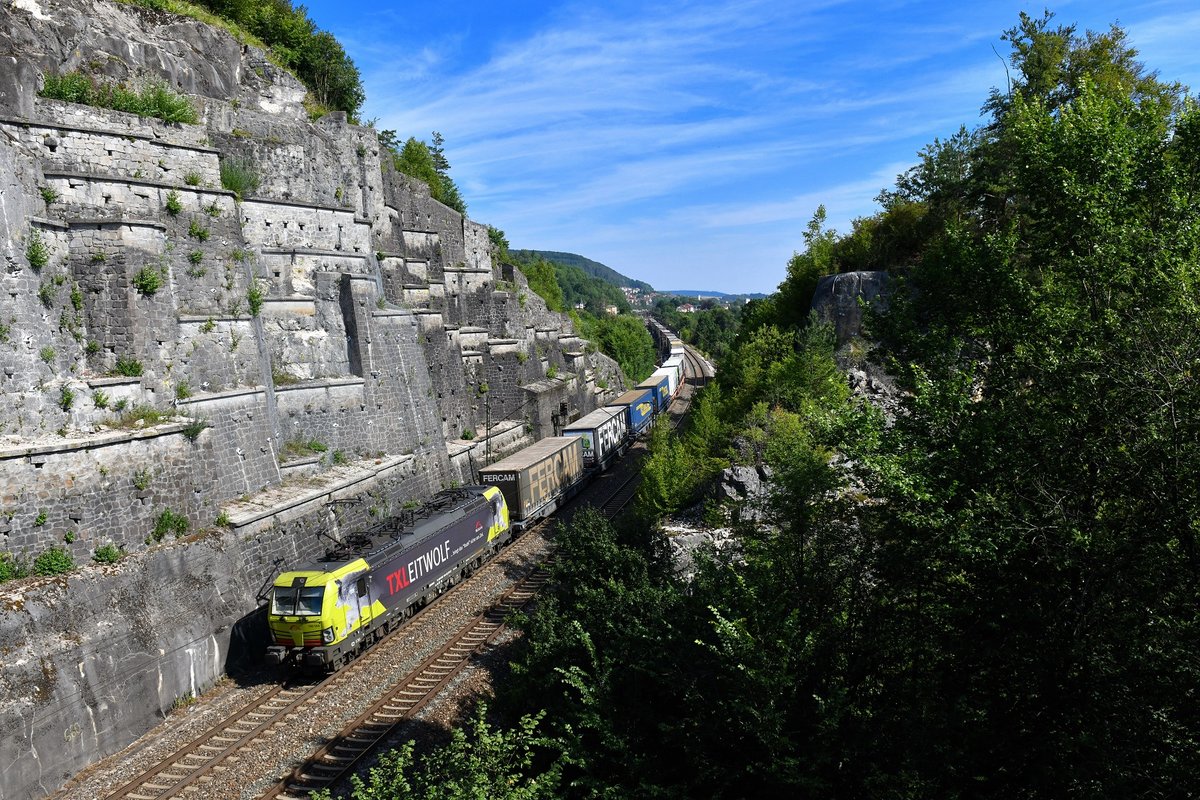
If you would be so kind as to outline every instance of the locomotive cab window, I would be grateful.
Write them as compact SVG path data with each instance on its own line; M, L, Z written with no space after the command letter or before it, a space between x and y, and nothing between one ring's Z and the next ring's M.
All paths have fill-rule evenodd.
M281 616L319 616L321 611L324 587L276 587L273 591L271 607L271 614Z

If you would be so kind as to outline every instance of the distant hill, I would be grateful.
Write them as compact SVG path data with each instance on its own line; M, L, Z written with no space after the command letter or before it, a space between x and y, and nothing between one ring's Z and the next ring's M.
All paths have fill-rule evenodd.
M588 274L620 287L629 287L638 288L644 291L653 291L653 287L647 283L629 278L601 263L577 254L557 251L527 250L516 250L513 254L529 254L536 255L553 262L579 268Z
M662 290L660 294L672 295L694 299L701 298L718 298L724 300L729 300L741 298L750 299L761 299L768 295L761 293L736 293L732 294L711 290Z

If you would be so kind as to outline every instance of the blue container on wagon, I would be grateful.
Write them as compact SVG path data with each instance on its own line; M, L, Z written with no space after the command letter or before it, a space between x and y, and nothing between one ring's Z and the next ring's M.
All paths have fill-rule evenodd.
M628 429L631 436L636 436L647 429L655 414L656 403L653 389L633 389L623 394L608 404L608 407L624 407Z
M671 402L670 382L666 374L660 375L656 373L638 384L636 389L651 389L654 393L656 408L656 413L660 413L666 410Z

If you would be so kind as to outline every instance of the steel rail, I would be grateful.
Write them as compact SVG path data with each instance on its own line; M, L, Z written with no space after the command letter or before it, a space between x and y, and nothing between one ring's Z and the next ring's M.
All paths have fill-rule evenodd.
M535 596L549 579L549 560L545 560L513 586L485 611L472 619L407 677L392 687L354 720L346 725L330 742L311 754L287 776L262 795L263 800L299 800L320 789L329 787L348 774L370 753L406 721L414 717L465 669L474 654L498 637L506 629L505 620L510 613L521 608Z
M344 776L399 725L428 705L470 662L470 656L505 631L504 617L513 609L523 607L548 580L551 556L506 592L488 610L473 619L348 726L333 741L310 756L294 773L275 785L264 797L301 797L322 786L329 786ZM249 704L227 716L179 750L106 796L112 799L153 800L179 793L266 733L366 669L383 647L371 647L348 665L295 695L284 683L270 689ZM681 404L671 425L677 428L687 411L697 381L709 377L706 363L686 345L684 379L692 378L692 391L676 399L671 405ZM640 472L635 470L601 503L601 512L612 519L630 503L640 482ZM406 628L401 623L379 639L384 643ZM552 522L549 518L538 522L526 532L541 530ZM429 607L448 595L448 591L436 596ZM309 778L320 782L308 785Z

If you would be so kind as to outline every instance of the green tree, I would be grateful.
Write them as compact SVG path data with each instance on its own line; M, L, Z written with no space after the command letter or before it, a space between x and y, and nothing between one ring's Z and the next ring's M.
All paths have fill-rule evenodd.
M560 775L562 767L554 757L554 743L537 730L542 715L526 715L511 729L494 728L486 721L487 707L481 704L466 725L454 728L449 742L417 758L413 741L382 755L365 780L357 775L352 776L350 800L477 800L481 798L500 800L551 800L560 797ZM328 790L313 794L314 800L330 800Z
M529 284L530 289L540 296L545 302L549 310L561 313L565 311L562 292L557 280L555 265L544 259L538 258L526 262L519 265Z
M936 792L1057 797L1099 793L1123 796L1147 784L1190 786L1197 744L1192 702L1172 688L1194 682L1197 631L1187 607L1196 603L1195 533L1200 392L1189 367L1200 355L1189 332L1197 322L1196 205L1186 164L1196 164L1194 108L1173 123L1160 99L1119 96L1084 79L1078 93L1058 105L1017 96L1007 110L997 144L1013 156L1003 177L1006 211L976 224L952 223L912 277L916 293L902 298L891 321L901 356L912 363L913 415L900 421L902 447L883 492L890 498L878 524L889 532L891 568L880 575L915 616L898 627L916 631L917 613L928 634L907 643L946 675L943 711L925 717L923 740L939 746L910 753L928 772L936 762L958 765ZM914 686L906 703L923 707L932 702L928 686Z
M278 61L295 72L320 103L333 109L347 112L352 121L356 119L365 97L358 70L341 45L332 35L319 29L308 16L305 6L293 6L290 0L197 0L199 4L249 32L264 42Z
M786 277L778 288L772 307L774 314L773 323L786 328L800 327L806 323L809 315L816 286L820 277L837 272L834 256L834 246L837 240L836 231L824 229L826 210L822 204L815 212L803 235L806 246L805 251L795 253L788 263Z
M636 383L650 376L656 366L654 345L648 330L639 318L627 315L603 316L596 321L595 331L589 331L588 336L598 341L602 351L617 361L624 373L631 382Z
M1010 62L1015 71L1006 92L994 88L984 108L1000 120L1011 110L1016 99L1041 101L1052 114L1081 95L1086 82L1094 91L1113 98L1127 98L1139 103L1151 103L1164 113L1178 106L1183 87L1178 83L1163 83L1138 60L1136 49L1128 45L1126 32L1114 23L1106 33L1087 32L1079 37L1075 24L1052 27L1053 13L1045 11L1040 19L1021 12L1019 23L1001 37L1011 45Z
M439 164L445 164L445 159L440 149L440 134L436 159L429 145L413 137L409 138L394 156L394 166L399 171L424 182L429 186L431 197L465 215L466 206L457 187L447 174L439 170ZM394 131L384 131L380 138L385 147L394 147L395 140Z

